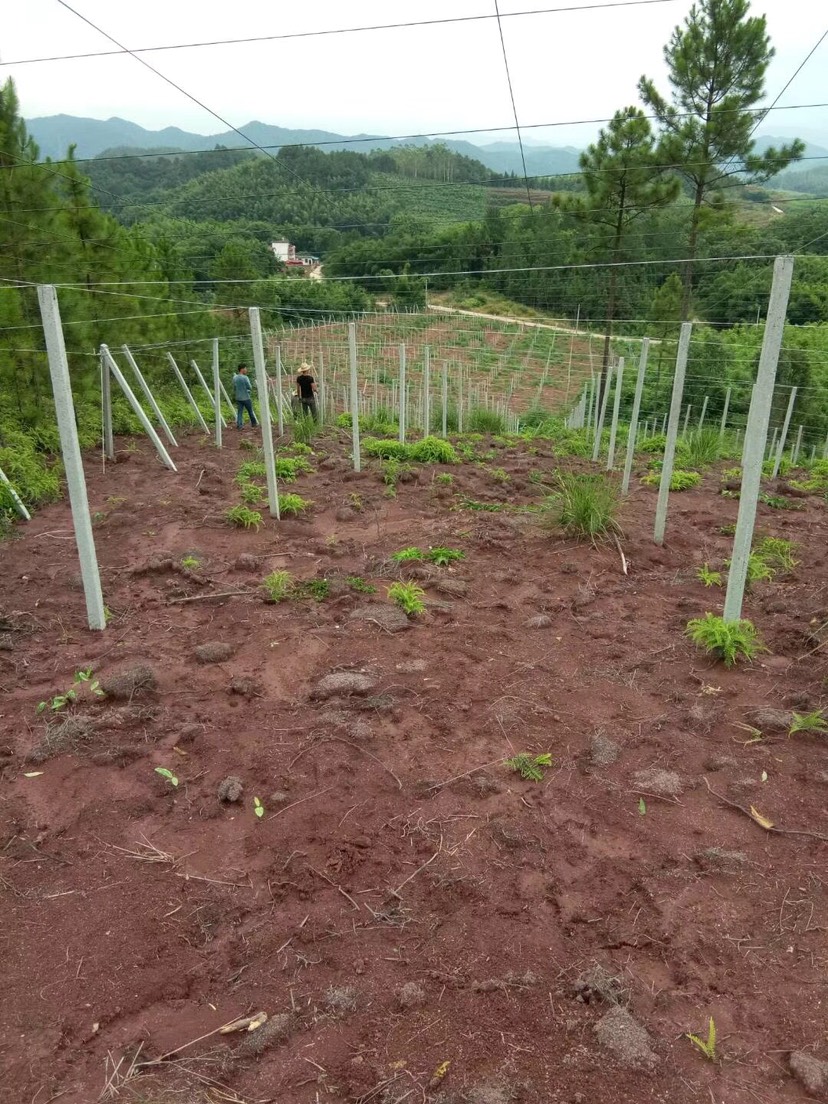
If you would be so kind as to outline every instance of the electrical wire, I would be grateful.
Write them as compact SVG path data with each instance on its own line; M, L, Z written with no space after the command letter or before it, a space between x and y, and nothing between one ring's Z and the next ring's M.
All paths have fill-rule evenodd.
M98 51L77 54L18 59L10 61L0 62L0 66L18 65L93 58L98 57L189 49L230 45L239 45L377 31L414 28L415 27L480 22L496 18L488 14L476 15L341 28L327 28L318 30L218 40L171 44L128 50L122 47L118 50ZM572 12L629 7L674 2L676 0L614 0L614 2L604 2L503 13L503 18L509 18L565 12Z
M507 52L499 7L498 0L493 0L496 18L508 89L519 147L527 198L530 210L534 209L527 171L527 167L525 153L512 82Z

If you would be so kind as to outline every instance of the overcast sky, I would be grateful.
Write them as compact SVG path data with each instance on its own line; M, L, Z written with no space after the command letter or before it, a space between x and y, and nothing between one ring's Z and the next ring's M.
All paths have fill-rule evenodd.
M183 49L142 55L155 67L238 127L253 119L289 127L315 127L339 132L395 134L508 127L513 121L496 20L372 31L251 44ZM690 9L690 0L678 0L605 10L587 10L591 0L500 0L500 14L577 4L586 10L506 17L503 26L520 122L523 126L605 117L636 99L636 83L642 72L664 81L662 47ZM70 0L73 7L129 48L494 13L494 0L320 0L142 0L138 4L101 0ZM14 76L26 118L62 113L105 119L117 115L155 130L171 124L206 135L226 130L220 122L127 55L35 64L2 64L0 77ZM14 18L5 17L0 62L113 48L106 39L54 0L19 0ZM769 101L775 97L828 25L824 0L754 0L753 13L766 13L777 54L768 79ZM828 39L781 99L780 105L828 102ZM828 138L828 109L775 111L760 132ZM596 126L528 128L527 141L581 146L594 137ZM491 137L510 139L514 134L506 131Z

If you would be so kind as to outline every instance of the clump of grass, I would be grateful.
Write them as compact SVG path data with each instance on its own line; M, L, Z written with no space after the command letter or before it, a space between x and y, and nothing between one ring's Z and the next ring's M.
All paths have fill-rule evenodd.
M698 568L696 574L698 579L707 587L718 586L722 586L722 577L721 573L710 569L706 562L702 567Z
M752 622L746 619L728 623L721 617L707 612L703 618L693 619L687 623L686 634L700 649L721 659L727 667L732 667L739 659L752 660L759 652L767 650L762 643Z
M193 571L198 569L201 565L201 559L193 554L187 554L179 561L182 568Z
M225 513L225 518L230 524L240 528L257 530L261 527L262 521L262 516L260 512L250 509L244 505L238 505L228 509Z
M408 458L416 462L425 463L455 464L460 461L453 446L446 440L428 435L408 448Z
M785 572L793 571L800 561L794 560L793 551L796 546L790 541L781 538L765 537L760 542L755 551L771 568Z
M279 507L280 515L289 516L298 516L304 513L312 506L312 502L297 494L288 493L279 495Z
M719 431L714 429L702 429L693 433L686 443L684 454L684 460L689 468L696 470L706 467L714 463L719 458L720 442Z
M469 412L465 420L465 429L470 432L502 435L507 429L505 418L499 413L483 407L473 407Z
M478 512L498 512L507 508L503 503L488 503L475 500L464 497L459 504L463 508Z
M360 576L348 576L346 580L348 586L353 590L359 593L372 594L376 593L377 589L374 585L369 583Z
M263 580L262 585L270 602L277 603L293 596L295 585L294 576L288 570L279 570L271 573Z
M670 490L674 492L682 491L698 485L701 481L702 477L699 472L680 469L675 469L671 475ZM648 485L657 486L661 483L661 471L654 471L643 476L641 481Z
M390 558L397 563L404 563L422 561L426 558L426 553L421 549L415 546L411 546L392 553Z
M414 583L395 582L388 589L388 595L395 603L401 607L408 616L413 616L425 612L425 606L423 600L425 593L421 587Z
M558 477L559 492L548 499L543 509L551 523L576 538L593 540L621 530L615 518L619 507L618 488L602 475L567 473Z
M281 456L276 458L275 463L275 473L277 477L284 482L294 482L299 474L305 472L310 472L313 470L311 465L307 460L302 457L287 457Z
M240 492L243 502L248 505L255 505L259 504L263 496L263 492L262 488L255 484L251 483L245 483L240 488Z
M242 487L256 477L264 479L266 475L266 468L264 462L258 461L247 461L241 465L237 473L235 482Z
M774 569L757 550L752 550L749 555L747 564L746 581L746 586L749 587L755 583L764 581L768 582L772 581L776 573L775 567ZM729 570L733 563L729 559L725 561L725 565Z
M666 436L662 434L656 434L641 440L637 446L637 451L650 454L663 453L666 446Z
M439 546L430 549L425 558L430 562L438 566L446 566L453 562L459 561L465 559L465 553L460 550Z
M495 482L503 484L510 481L510 475L502 468L493 468L495 469L490 469L489 474Z
M361 443L362 451L368 456L387 460L392 458L401 461L407 460L409 453L408 447L404 442L367 437Z
M317 602L322 602L329 596L330 590L330 582L325 578L308 580L297 584L294 589L293 596L297 598L313 600Z
M435 483L445 486L448 486L452 484L454 480L451 473L439 473L434 478Z
M533 756L528 753L520 753L512 758L505 760L505 764L520 775L525 780L540 782L544 780L544 771L552 765L552 758L550 753Z
M293 440L297 443L309 445L317 431L317 423L311 414L305 413L295 414L292 421Z

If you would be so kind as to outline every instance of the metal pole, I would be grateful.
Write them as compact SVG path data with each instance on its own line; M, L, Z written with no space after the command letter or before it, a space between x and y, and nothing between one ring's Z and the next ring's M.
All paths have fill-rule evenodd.
M56 291L53 285L40 285L37 289L55 403L56 414L85 597L89 629L102 630L107 626L95 547L71 389L68 360L66 353Z
M264 353L259 307L250 307L249 316L254 364L258 392L260 396L260 418L268 494L269 511L271 516L280 519L280 509L273 447L269 390Z
M429 346L424 346L424 365L423 369L424 373L423 388L423 435L428 436L431 430L430 417L430 350Z
M615 454L615 448L620 410L621 396L624 367L625 361L624 357L620 357L618 363L616 375L616 381L610 438L608 450L607 471L612 470L614 466Z
M137 380L160 426L171 445L177 448L177 442L152 392L127 345L123 345L121 349ZM109 383L109 374L105 371L104 377Z
M350 399L352 430L353 464L355 472L361 472L361 466L359 416L359 407L357 373L356 324L352 321L348 326L349 364L350 370Z
M102 344L100 348L106 364L122 390L128 402L154 446L161 460L169 470L176 472L177 468L155 430L119 368L115 362L107 345Z
M407 397L406 374L406 348L403 342L399 347L399 441L404 443L406 434L406 403Z
M731 387L728 387L726 392L720 427L720 439L723 439L726 429L727 418L731 396Z
M783 425L777 446L775 459L771 477L773 479L777 478L785 446L790 423L798 389L797 387L793 387L790 396Z
M792 256L778 256L774 262L773 279L757 376L746 432L746 447L744 456L738 515L724 606L724 620L731 623L741 618L743 598L761 483L763 457L772 403L777 366L782 339L791 284L794 260Z
M166 355L183 390L188 400L196 415L198 421L204 430L209 434L210 430L174 358L171 353L167 352Z
M692 323L684 322L681 326L667 432L655 519L654 540L656 544L663 545L666 526L669 494L673 471L686 368L692 328Z
M642 341L641 351L638 368L630 423L628 432L627 449L622 484L622 494L628 494L634 456L640 407L647 364L650 340L646 336Z
M444 360L442 374L442 436L445 440L447 436L447 411L448 389L448 365Z
M13 486L1 468L0 470L0 480L6 487L14 505L17 511L23 519L27 521L31 520L31 516L26 507Z
M111 461L115 460L112 414L111 387L111 379L103 355L99 353L100 372L102 399L102 419L103 449L105 457Z
M595 439L592 458L595 463L599 458L602 440L602 436L609 395L612 386L613 366L609 365L607 368L606 379L601 402L598 423L596 427Z

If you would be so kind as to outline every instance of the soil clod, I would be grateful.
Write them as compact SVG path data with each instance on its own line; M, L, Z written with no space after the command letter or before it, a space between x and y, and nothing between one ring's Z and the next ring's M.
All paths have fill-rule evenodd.
M658 1060L651 1047L649 1034L633 1017L627 1009L621 1006L615 1006L595 1025L594 1030L600 1044L614 1053L623 1064L631 1067L644 1066L653 1066Z
M212 641L197 646L194 650L194 654L197 661L203 664L226 662L235 654L235 647L228 642Z
M828 1062L820 1060L805 1051L794 1051L789 1058L789 1066L794 1077L801 1083L808 1093L814 1096L819 1096L828 1086Z
M240 801L243 795L244 787L242 780L237 776L232 775L225 778L219 785L217 789L217 794L219 801L226 803L236 803Z
M146 665L139 665L110 675L101 680L101 687L106 697L118 700L130 700L140 692L150 692L156 690L158 685L156 676L152 668Z
M349 671L335 671L322 677L312 695L316 700L325 700L336 696L367 695L375 686L375 680L363 672Z

